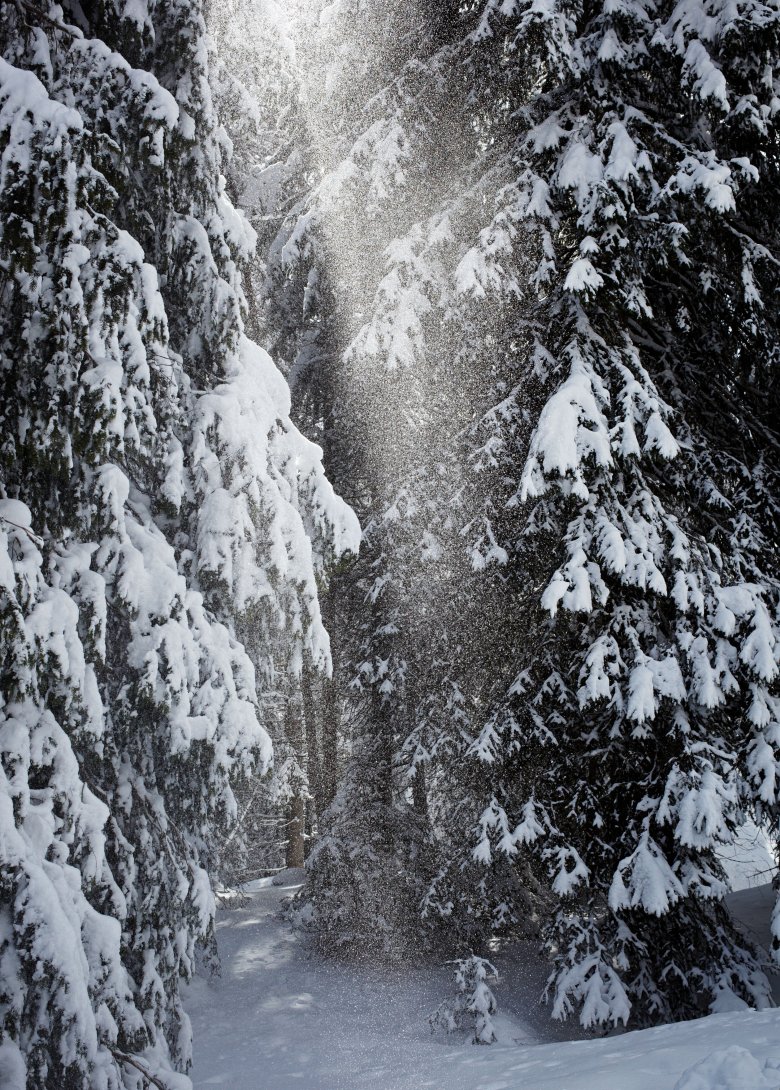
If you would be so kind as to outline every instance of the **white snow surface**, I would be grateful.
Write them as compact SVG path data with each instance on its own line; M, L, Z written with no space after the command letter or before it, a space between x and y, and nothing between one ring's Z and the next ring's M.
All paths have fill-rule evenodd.
M780 1010L723 1013L677 1025L588 1039L574 1027L553 1023L538 1001L545 970L529 948L495 960L502 979L495 989L501 1011L495 1020L498 1042L488 1048L470 1044L467 1037L431 1035L427 1018L452 991L449 969L411 968L393 970L321 960L278 914L280 903L300 886L301 872L291 872L286 885L284 876L256 881L244 888L250 900L242 907L220 912L217 938L223 963L220 979L195 978L185 998L194 1029L194 1090L460 1090L780 1090ZM769 885L735 893L733 905L745 928L759 941L768 942L768 921L773 899ZM780 1000L780 982L775 981L775 999Z

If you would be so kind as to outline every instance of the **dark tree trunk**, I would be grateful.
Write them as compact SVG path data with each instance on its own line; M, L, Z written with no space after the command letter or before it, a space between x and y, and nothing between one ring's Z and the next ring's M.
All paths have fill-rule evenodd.
M319 819L323 811L323 798L322 771L320 753L317 708L317 695L315 691L315 675L312 667L308 662L304 667L302 679L302 694L307 756L307 772L310 792L313 797L315 819Z
M413 807L418 816L427 823L429 818L428 809L425 769L423 765L418 765L412 781L412 791Z
M286 867L302 867L304 863L305 800L303 782L294 784L295 792L288 805L287 820ZM292 695L288 701L285 719L285 733L299 763L303 768L303 734L302 711L299 700Z
M324 622L330 637L333 657L333 676L329 679L322 679L322 711L321 780L321 802L319 812L323 813L334 799L338 785L338 742L341 713L341 703L336 680L337 668L337 639L335 609L336 586L332 584L323 597L322 605Z
M286 867L291 868L304 867L305 857L304 823L305 819L305 802L302 793L293 797L288 808L287 826Z

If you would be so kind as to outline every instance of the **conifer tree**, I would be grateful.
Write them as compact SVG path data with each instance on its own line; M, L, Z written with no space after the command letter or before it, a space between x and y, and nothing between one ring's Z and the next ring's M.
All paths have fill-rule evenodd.
M473 42L500 40L514 77L506 86L518 139L510 154L517 179L497 200L491 253L478 246L472 264L485 270L473 291L502 290L500 270L513 260L525 271L528 320L510 410L493 414L478 441L493 448L506 490L495 499L513 515L501 538L528 632L513 681L486 721L477 755L488 781L500 787L481 817L483 854L526 858L557 910L547 908L546 947L555 967L549 983L554 1016L578 1011L583 1024L689 1017L736 997L756 1006L769 1000L751 945L739 935L721 902L727 887L716 849L731 839L747 811L776 812L776 785L777 570L767 546L776 526L776 501L757 502L752 490L777 481L776 426L770 414L778 390L765 347L777 341L776 317L764 303L777 289L776 234L768 211L779 180L771 80L765 61L777 48L777 13L757 5L738 15L686 5L586 11L560 4L542 14L521 5L486 5Z
M188 1069L190 1024L181 1004L180 982L191 974L196 941L211 940L214 904L211 882L220 830L236 813L229 777L268 765L271 753L257 689L274 663L295 673L305 653L324 664L329 653L317 602L316 578L329 549L356 548L357 525L324 480L318 450L291 425L285 381L244 331L241 270L253 247L252 232L227 199L221 177L225 143L211 99L209 42L198 3L141 5L0 5L0 264L4 305L0 317L1 744L3 797L0 1064L5 1085L34 1090L138 1086L143 1070Z
M343 714L352 745L343 780L310 861L307 919L333 949L344 943L402 956L413 945L409 935L420 927L418 906L425 884L431 838L423 806L411 804L408 761L399 760L415 697L404 681L416 640L420 608L408 578L419 555L417 497L425 458L420 456L419 379L424 374L411 367L420 338L416 313L411 316L412 329L395 322L396 290L403 290L403 275L386 256L396 237L415 224L424 162L417 164L403 125L413 123L402 95L385 117L384 82L401 59L415 52L421 15L415 10L378 12L356 3L326 14L320 35L299 47L311 139L307 154L317 183L291 212L270 255L286 267L274 282L285 285L289 302L273 312L302 315L297 336L287 340L298 408L323 430L329 471L343 484L366 526L362 560L337 582L341 620L336 625L340 676L350 692ZM372 48L354 32L357 20ZM298 27L301 37L311 29L311 21ZM412 309L425 300L409 297Z

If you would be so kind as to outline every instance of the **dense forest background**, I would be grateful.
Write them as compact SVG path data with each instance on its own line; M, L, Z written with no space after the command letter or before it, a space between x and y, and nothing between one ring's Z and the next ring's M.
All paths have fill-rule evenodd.
M0 24L0 1067L15 1090L141 1088L149 1071L186 1072L192 1041L180 989L199 958L212 960L215 893L305 862L307 881L288 913L325 954L396 963L460 958L461 996L479 994L490 953L519 937L534 939L547 961L550 1014L594 1028L690 1019L734 1001L760 1008L771 1002L764 957L730 917L721 851L751 821L777 843L780 814L779 350L780 12L775 2L514 0L369 0L75 1L54 5L1 0ZM775 908L773 957L780 961L780 906Z

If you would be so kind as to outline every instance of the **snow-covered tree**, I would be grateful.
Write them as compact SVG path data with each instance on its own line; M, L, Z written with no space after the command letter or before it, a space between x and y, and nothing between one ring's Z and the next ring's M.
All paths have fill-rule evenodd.
M776 484L776 377L767 348L777 341L776 315L767 302L777 289L776 231L770 210L778 182L774 79L766 60L777 52L778 12L758 4L738 12L715 5L623 5L618 9L488 4L474 33L475 58L499 41L507 70L505 118L517 131L510 157L517 180L497 194L492 231L473 248L471 294L489 299L507 290L507 266L523 271L510 282L524 296L523 352L506 358L512 405L486 417L474 436L495 458L495 506L508 512L499 540L527 627L524 645L515 649L516 676L487 719L475 754L495 792L481 819L480 856L526 859L558 908L548 919L546 947L555 967L549 986L555 1016L578 1010L584 1024L693 1016L729 995L759 1006L769 997L751 946L738 934L721 902L727 885L716 854L751 809L777 815L777 563L767 546L776 529Z
M295 419L306 433L323 447L326 468L331 458L323 418L322 393L311 365L324 339L323 327L328 325L328 310L319 298L314 282L307 284L308 269L300 271L286 248L285 218L297 216L316 175L316 164L303 151L310 143L304 88L297 59L298 46L293 27L297 10L270 0L233 0L212 10L210 24L214 32L218 61L215 83L219 108L234 150L227 176L229 191L248 218L258 238L256 259L251 262L246 280L248 303L248 331L271 352L289 382L296 400ZM297 862L308 845L319 814L334 795L338 745L333 727L338 700L335 680L318 670L313 649L305 649L300 667L281 689L286 707L271 725L277 759L272 789L287 836L287 857ZM330 632L334 631L336 591L328 588L336 573L331 563L326 574L320 565L319 589ZM341 478L341 490L352 491L347 475ZM299 294L306 296L302 309Z
M473 1031L472 1041L476 1044L492 1044L497 1040L493 1023L493 1016L497 1010L497 1002L489 984L498 980L498 973L493 964L481 957L472 956L454 961L455 995L453 999L444 1002L430 1018L432 1031L440 1027L449 1033L469 1028Z
M253 247L253 232L228 201L221 176L226 144L211 101L209 41L199 4L0 5L0 260L3 306L0 316L0 540L2 544L0 728L3 798L0 1056L4 1080L16 1088L141 1086L142 1070L187 1069L191 1034L178 989L191 972L196 941L210 941L214 904L210 881L220 830L236 813L230 777L268 764L271 752L257 691L277 667L295 674L305 656L326 667L329 648L318 610L316 580L329 550L356 549L358 526L324 480L319 451L290 424L288 388L268 357L244 334L241 271Z
M408 579L421 555L414 528L424 529L415 498L429 455L422 452L425 406L417 382L428 378L410 365L420 336L415 306L428 308L413 282L419 262L403 232L414 226L423 194L424 160L416 163L402 125L408 100L401 94L389 117L383 96L399 57L416 52L420 13L391 6L383 12L357 3L319 11L315 4L298 26L302 100L307 119L310 186L293 207L269 253L269 290L284 290L286 302L272 313L299 317L278 333L288 359L297 412L312 432L322 436L329 472L340 482L366 525L362 560L334 583L339 676L350 693L343 714L352 748L343 781L311 859L308 891L313 923L332 945L364 943L398 953L410 948L409 926L419 929L418 903L424 890L429 842L425 816L409 796L410 783L397 761L415 698L404 682L423 612ZM395 321L397 298L411 272L409 329ZM388 255L398 235L401 239L397 261Z

